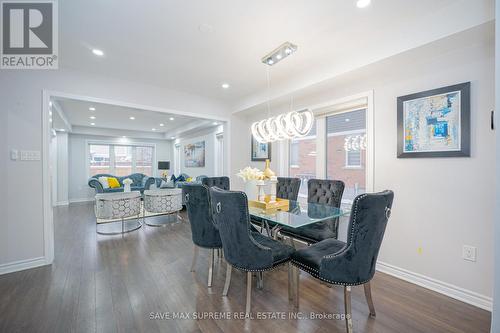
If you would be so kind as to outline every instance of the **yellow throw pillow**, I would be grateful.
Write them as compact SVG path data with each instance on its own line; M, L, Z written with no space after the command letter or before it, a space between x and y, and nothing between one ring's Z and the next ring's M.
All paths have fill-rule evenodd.
M186 181L188 182L192 182L193 180L192 176L191 178L190 176L189 179L188 177Z
M120 184L118 180L117 179L117 178L112 177L108 177L108 183L110 188L119 188L120 186Z

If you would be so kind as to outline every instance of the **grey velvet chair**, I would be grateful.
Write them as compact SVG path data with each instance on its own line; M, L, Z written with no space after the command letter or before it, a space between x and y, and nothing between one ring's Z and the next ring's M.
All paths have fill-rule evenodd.
M315 243L330 238L337 238L338 230L338 218L308 225L295 229L287 227L282 228L280 232L283 236L285 236L303 241L309 244ZM308 182L308 203L317 203L329 205L335 207L340 208L343 193L345 185L341 180L330 180L310 179Z
M210 188L215 186L222 189L226 190L230 190L230 181L229 177L222 176L224 177L206 177L201 180L202 184L205 185Z
M277 197L284 199L292 200L296 201L297 200L301 182L300 178L296 178L278 177L277 190Z
M280 265L288 263L290 259L290 255L294 252L293 248L267 237L257 232L251 230L248 208L248 200L245 192L236 192L223 190L216 187L209 188L214 222L219 231L222 242L224 254L227 264L226 278L223 295L227 296L230 283L232 267L247 272L247 287L246 312L250 313L251 300L252 273L257 271L259 278L259 288L262 288L262 274L264 271L271 270Z
M208 287L212 287L212 281L215 251L215 249L219 250L223 247L219 232L213 224L209 192L208 187L200 184L187 184L182 187L183 195L187 210L188 217L191 225L192 238L194 245L194 252L191 271L194 271L199 250L199 248L204 248L209 249L209 264Z
M376 315L372 299L370 281L374 276L377 258L391 211L394 195L392 191L387 190L379 193L358 195L354 200L349 225L347 243L334 239L327 239L295 252L292 256L292 266L290 275L293 287L289 289L289 299L294 301L295 306L299 307L299 269L304 271L323 282L332 285L344 285L344 296L347 331L352 333L351 292L351 286L364 285L365 296L369 307L371 318Z

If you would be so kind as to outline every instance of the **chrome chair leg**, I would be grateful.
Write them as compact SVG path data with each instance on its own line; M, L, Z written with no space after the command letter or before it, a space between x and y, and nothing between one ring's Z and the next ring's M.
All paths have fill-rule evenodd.
M257 288L261 290L263 289L263 272L258 272L257 275Z
M213 274L214 258L215 251L214 249L210 249L209 252L209 263L208 282L208 287L212 287Z
M192 261L192 263L190 271L193 272L195 271L195 267L199 251L199 250L198 246L194 245L194 253Z
M370 311L370 315L372 318L376 317L376 314L372 297L371 291L371 287L370 282L368 282L364 284L364 289L365 295L368 305Z
M223 292L222 294L223 296L227 296L230 285L232 269L232 266L228 263L226 262L227 267L226 272L226 277Z
M247 272L247 286L246 305L246 314L249 314L251 309L251 300L252 282L252 272Z
M294 239L291 237L289 237L290 245L295 249L296 249Z
M292 265L292 273L293 289L294 289L292 292L295 309L299 307L299 280L300 282L299 277L300 271L298 267Z
M352 333L353 331L352 315L351 304L351 286L344 286L344 295L345 309L345 313L346 325L347 333Z
M294 299L293 290L294 292L293 277L293 267L291 263L289 261L288 266L288 296L289 302L292 302Z

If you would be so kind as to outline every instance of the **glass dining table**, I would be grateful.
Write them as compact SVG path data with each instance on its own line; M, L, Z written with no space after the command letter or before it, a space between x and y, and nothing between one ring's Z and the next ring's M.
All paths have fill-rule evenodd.
M270 237L276 238L278 232L285 226L296 229L308 225L339 217L345 216L350 214L350 209L333 207L325 204L311 203L300 203L297 201L290 200L288 209L286 210L267 211L256 207L249 207L249 213L253 221L257 222L257 221L261 222L266 229L267 233Z

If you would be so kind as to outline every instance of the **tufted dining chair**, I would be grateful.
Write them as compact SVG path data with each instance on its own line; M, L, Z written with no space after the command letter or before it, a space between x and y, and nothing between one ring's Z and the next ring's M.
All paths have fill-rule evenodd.
M222 249L222 243L219 232L213 224L210 201L209 190L207 186L199 184L187 184L182 187L183 195L185 202L188 216L191 226L192 239L194 244L194 252L191 270L193 272L196 264L199 248L204 248L209 249L209 264L208 287L212 286L213 267L214 263L215 249Z
M229 177L224 176L222 177L208 177L204 178L201 180L202 184L210 188L215 186L222 189L226 190L230 190L230 181Z
M226 278L223 295L227 296L230 283L232 267L247 272L247 287L246 312L249 313L251 308L251 299L252 273L256 272L260 274L265 271L273 269L290 261L290 255L295 251L292 247L281 243L265 236L255 231L251 231L248 207L248 200L245 192L228 191L220 189L216 187L210 187L210 192L211 202L214 222L220 233L225 258L227 262L227 267Z
M354 200L348 228L348 237L346 243L332 238L321 241L306 248L298 250L292 255L292 271L289 275L292 279L293 288L289 288L289 299L294 301L294 306L299 307L299 270L303 270L324 283L331 285L344 285L344 297L347 332L352 333L351 292L351 286L364 285L365 296L369 307L371 318L376 315L372 299L370 281L374 276L377 258L391 211L394 195L392 191L387 190L379 193L358 195Z
M330 238L337 238L338 230L338 218L329 220L307 225L296 229L285 227L279 232L283 235L289 237L292 239L297 239L305 242L309 244L315 243ZM343 193L345 185L341 180L330 180L310 179L308 182L308 203L318 203L340 208Z
M277 182L278 180L277 187L276 196L279 198L291 200L296 201L298 197L299 190L301 183L300 178L277 177Z

